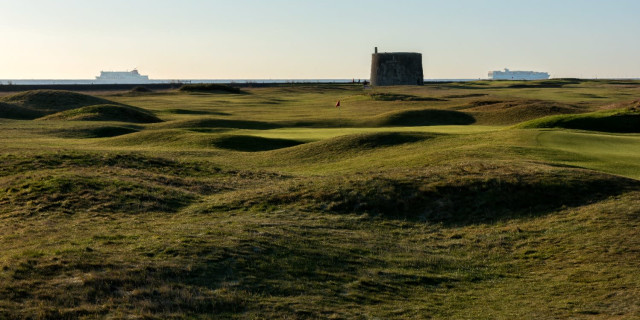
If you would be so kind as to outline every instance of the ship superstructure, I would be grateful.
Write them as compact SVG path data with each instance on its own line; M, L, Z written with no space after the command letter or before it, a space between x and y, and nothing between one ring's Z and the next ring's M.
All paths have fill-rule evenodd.
M524 71L512 71L506 68L505 67L504 71L490 71L488 74L489 79L494 80L542 80L549 79L550 75L546 72Z
M140 75L137 69L133 69L132 71L101 71L100 75L95 77L97 82L106 83L113 83L117 84L121 83L126 84L131 84L144 83L149 82L149 77L146 75Z

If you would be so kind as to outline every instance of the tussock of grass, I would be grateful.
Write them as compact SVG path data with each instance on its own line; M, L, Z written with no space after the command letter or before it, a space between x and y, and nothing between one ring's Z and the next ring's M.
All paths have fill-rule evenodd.
M550 116L533 120L517 125L516 128L560 128L622 133L636 133L640 132L640 108L634 107L621 109L600 111L596 112L572 115L562 115Z
M185 92L190 92L213 93L227 93L236 94L245 93L238 88L229 85L221 84L208 83L204 84L185 84L181 86L179 90Z
M107 104L95 105L68 110L49 115L39 119L40 120L64 120L87 121L113 121L139 123L153 123L162 121L150 112L140 108L130 106Z
M468 125L474 123L475 119L471 115L458 111L431 109L425 109L421 110L393 111L376 116L363 121L363 124L371 126L422 126L445 125Z

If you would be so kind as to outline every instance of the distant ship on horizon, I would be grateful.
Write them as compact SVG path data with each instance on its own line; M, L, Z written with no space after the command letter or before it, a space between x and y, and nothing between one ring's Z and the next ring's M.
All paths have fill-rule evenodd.
M550 75L546 72L526 71L512 71L505 67L504 71L491 71L487 74L490 80L544 80L549 79Z
M133 69L132 71L101 71L99 76L96 76L96 81L101 83L124 84L129 84L146 83L150 81L148 75L140 75L137 69Z

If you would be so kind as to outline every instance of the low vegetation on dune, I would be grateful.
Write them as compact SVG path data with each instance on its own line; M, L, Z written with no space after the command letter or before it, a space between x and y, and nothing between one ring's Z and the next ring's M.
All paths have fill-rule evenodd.
M308 210L341 213L364 213L387 218L422 221L452 225L480 223L494 223L501 220L542 215L565 207L578 207L640 188L640 181L565 167L554 167L531 163L508 162L502 163L469 162L450 166L435 166L420 170L396 170L388 172L369 172L365 175L350 175L306 182L300 181L283 189L273 188L261 190L256 197L249 196L237 203L220 203L226 208L246 208L254 206L261 208L280 208L284 206L305 206Z
M32 116L25 119L32 119L58 112L92 105L105 104L113 104L113 102L105 99L83 94L68 91L56 90L34 90L14 94L0 98L1 101L14 106L26 113L29 112Z
M640 133L640 107L635 107L613 110L607 110L589 113L570 115L564 115L548 116L533 120L517 125L518 128L560 128L622 133Z
M551 101L535 100L513 100L509 101L497 100L477 100L456 109L471 115L481 123L502 124L513 124L550 115L573 114L585 111L578 107L563 103Z
M150 112L141 108L122 105L102 104L100 105L94 105L63 111L40 118L39 120L65 120L88 121L113 121L137 123L149 123L160 122L163 121Z
M32 91L0 97L0 319L189 319L210 318L233 319L560 319L639 318L638 265L640 258L640 142L637 105L628 99L639 91L640 81L590 81L566 79L546 81L473 81L366 89L359 85L286 84L242 90L249 94L223 94L217 85L163 92L99 94L92 96L60 91Z

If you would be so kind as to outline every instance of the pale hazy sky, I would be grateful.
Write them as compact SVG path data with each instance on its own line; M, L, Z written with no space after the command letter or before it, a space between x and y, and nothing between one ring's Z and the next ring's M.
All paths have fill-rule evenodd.
M91 79L102 70L130 70L136 67L153 79L292 79L369 78L372 48L377 45L380 51L401 51L422 52L425 78L485 78L488 70L510 69L547 71L554 77L640 77L640 0L393 0L317 0L235 0L231 1L165 0L0 0L0 79Z

